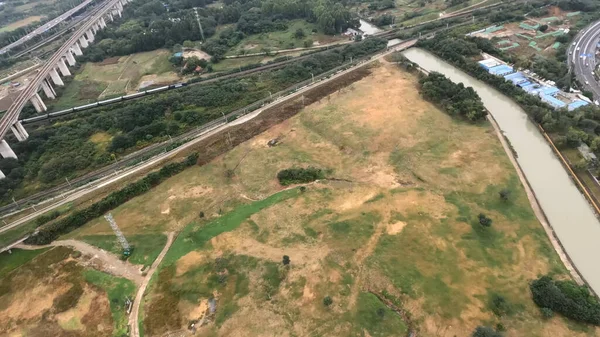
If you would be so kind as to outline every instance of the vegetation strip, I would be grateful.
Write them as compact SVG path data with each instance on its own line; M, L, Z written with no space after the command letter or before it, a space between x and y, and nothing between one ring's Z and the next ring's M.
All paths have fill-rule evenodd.
M25 242L29 244L41 245L50 243L61 235L69 232L83 225L89 221L100 216L130 199L146 192L166 179L184 170L185 168L196 164L198 158L198 154L191 154L184 161L168 164L164 166L157 172L152 172L140 180L125 186L123 189L113 192L101 200L82 210L75 211L74 213L64 218L40 228L37 234L30 236Z
M202 225L195 223L190 224L179 234L165 258L164 263L168 265L173 263L186 254L194 250L203 248L206 243L216 236L222 233L234 230L244 221L252 215L266 208L278 203L297 196L301 193L299 188L293 188L278 192L264 199L248 204L237 207L236 209L206 224Z

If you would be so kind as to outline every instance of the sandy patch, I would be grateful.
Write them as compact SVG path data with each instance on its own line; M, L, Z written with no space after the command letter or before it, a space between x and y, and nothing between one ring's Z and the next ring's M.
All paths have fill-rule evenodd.
M59 287L45 283L41 283L36 287L20 291L14 294L15 297L21 299L17 301L12 301L11 305L4 310L0 312L0 323L6 323L11 320L17 319L22 320L29 320L41 316L41 314L52 307L54 299L66 292L71 287L66 285ZM35 305L30 304L35 303Z
M211 59L211 56L208 54L200 50L193 49L189 49L184 51L183 52L183 56L184 58L188 58L194 56L198 57L200 59L204 59L208 61Z
M282 248L270 246L257 241L239 232L226 232L211 239L211 244L215 251L219 254L230 251L234 252L239 255L247 255L275 262L281 262L284 254L290 257L291 263L295 266L305 265L311 263L324 259L330 251L328 247L322 246L304 246L300 245Z
M206 259L205 255L196 251L192 251L181 258L177 261L176 268L176 275L178 276L183 274L197 266L201 265Z
M205 316L205 315L208 310L208 300L204 299L200 301L200 302L188 315L188 320L198 320Z
M386 233L389 235L395 235L401 232L406 225L407 225L406 222L400 221L390 224L388 224L386 228Z
M96 292L89 287L85 287L83 293L75 307L57 315L56 316L58 322L61 327L66 330L80 330L85 329L81 321L82 317L86 315L89 311L91 303L98 295Z

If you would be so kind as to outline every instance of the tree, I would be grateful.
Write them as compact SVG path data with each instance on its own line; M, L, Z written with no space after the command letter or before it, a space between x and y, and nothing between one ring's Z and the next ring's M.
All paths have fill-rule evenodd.
M489 327L485 326L478 326L475 330L472 335L472 337L502 337L502 334Z
M283 265L289 265L291 261L290 260L289 256L285 255L284 254L283 259L282 261Z
M303 43L304 48L307 48L312 47L313 43L314 43L312 39L306 39Z
M499 194L500 198L504 201L508 201L509 200L511 195L511 191L509 189L505 188L499 192Z
M544 32L548 29L548 25L546 24L542 25L537 29L541 32Z
M185 40L183 43L183 47L188 48L194 48L195 46L194 42L189 40Z
M481 212L478 216L478 220L481 225L485 227L490 227L492 224L492 219L488 218L487 216L482 213Z
M295 31L294 36L297 39L301 39L305 37L306 35L303 29L301 28L299 28Z
M329 296L325 296L323 300L323 304L326 306L330 306L333 302L333 299Z
M553 310L549 308L544 307L540 309L542 316L547 319L552 318L554 314Z

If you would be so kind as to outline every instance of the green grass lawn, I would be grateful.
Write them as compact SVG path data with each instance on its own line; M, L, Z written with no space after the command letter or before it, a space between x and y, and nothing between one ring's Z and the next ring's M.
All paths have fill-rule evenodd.
M105 290L108 296L114 327L113 336L123 336L127 334L128 330L128 318L125 309L125 298L128 297L133 300L135 289L135 285L130 281L126 279L112 276L108 274L94 270L85 270L84 275L85 281L101 288Z
M12 243L24 237L28 233L30 233L34 231L36 227L35 221L31 221L23 225L19 226L15 228L2 233L0 233L0 247L3 247Z
M295 188L276 193L262 200L239 206L232 211L208 223L201 225L194 223L190 224L182 231L173 244L165 257L163 261L163 265L168 265L173 263L186 254L196 249L200 249L212 238L222 233L236 229L244 221L254 214L262 210L285 200L295 197L299 195L299 189Z
M295 48L304 47L304 41L309 40L323 44L337 40L335 38L325 35L320 32L313 33L313 30L317 29L317 25L301 20L291 20L288 24L288 29L283 31L278 31L251 35L245 38L235 47L230 50L226 55L232 55L248 53L258 53L267 50L290 49ZM302 29L306 36L300 39L295 37L295 33L298 29ZM341 38L338 35L337 39Z
M251 57L247 57L231 59L225 59L213 65L213 70L217 72L220 71L225 71L235 69L240 69L238 68L250 64L254 64L261 63L267 60L272 59L271 57L257 56L253 56Z
M159 254L166 243L166 236L161 234L142 234L138 235L127 235L126 237L131 246L134 248L132 254L129 258L129 262L146 266L150 266ZM114 235L91 235L78 238L80 240L120 256L122 252L122 248Z
M0 254L0 278L1 278L22 265L30 261L40 254L46 251L48 249L30 250L13 249L11 254L5 252Z

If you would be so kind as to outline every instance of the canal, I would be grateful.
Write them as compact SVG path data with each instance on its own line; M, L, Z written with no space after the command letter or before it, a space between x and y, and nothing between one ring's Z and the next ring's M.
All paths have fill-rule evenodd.
M461 82L466 86L472 86L478 94L486 107L496 120L517 153L517 159L539 202L557 236L576 267L596 294L600 294L600 271L596 258L600 257L600 223L588 202L575 185L534 123L530 121L523 109L513 101L496 90L428 52L417 48L410 48L403 53L406 57L428 71L435 71L443 74L456 83Z

